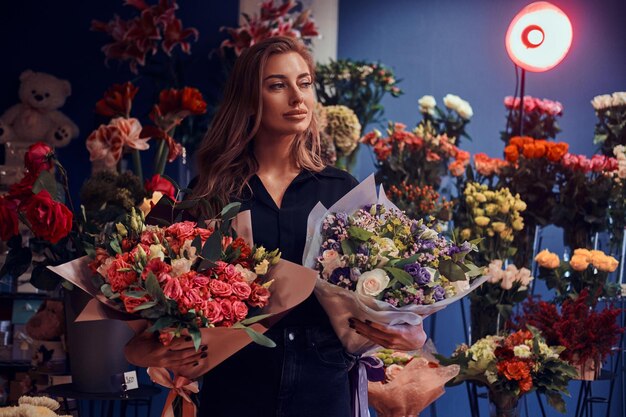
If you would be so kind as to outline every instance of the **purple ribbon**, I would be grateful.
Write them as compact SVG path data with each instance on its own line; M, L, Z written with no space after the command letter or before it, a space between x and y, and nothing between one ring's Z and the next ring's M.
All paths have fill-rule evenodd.
M368 417L368 380L374 382L379 381L383 381L385 377L383 362L378 357L366 356L360 357L352 368L349 373L351 389L351 401L353 413L353 417Z

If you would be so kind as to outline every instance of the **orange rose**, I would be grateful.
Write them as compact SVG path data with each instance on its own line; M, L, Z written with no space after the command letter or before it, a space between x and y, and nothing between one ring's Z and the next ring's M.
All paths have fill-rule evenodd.
M464 174L465 170L465 164L460 160L456 160L449 164L448 168L452 176L457 177L458 177Z
M547 147L547 141L545 140L536 140L534 144L535 146L535 158L541 158L545 156L546 155Z
M528 365L526 362L519 360L511 360L498 363L498 366L497 366L499 373L503 374L507 379L512 380L521 381L526 380L530 378L530 370ZM532 385L532 379L531 382Z
M586 270L589 265L589 261L584 256L578 255L573 255L570 261L570 266L576 271L582 271Z
M556 162L560 161L567 152L568 152L569 146L567 143L561 142L555 143L548 143L547 158L551 161Z
M507 145L504 150L505 158L508 162L515 163L517 162L519 157L519 153L518 148L514 145Z
M526 144L534 143L534 139L530 137L524 136L514 136L516 137L512 137L509 141L509 145L513 145L520 149Z

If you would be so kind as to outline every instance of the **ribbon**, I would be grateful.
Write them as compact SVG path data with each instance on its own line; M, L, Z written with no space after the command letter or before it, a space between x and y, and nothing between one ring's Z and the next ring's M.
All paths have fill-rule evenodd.
M357 362L350 371L350 380L353 417L368 417L368 380L373 381L382 381L385 377L383 363L378 357L366 356L358 358Z
M182 417L196 417L196 409L195 405L188 394L199 392L198 383L180 375L172 379L168 370L164 368L156 367L149 367L147 372L153 382L170 389L161 417L175 417L173 406L174 399L179 396L183 398L182 407Z

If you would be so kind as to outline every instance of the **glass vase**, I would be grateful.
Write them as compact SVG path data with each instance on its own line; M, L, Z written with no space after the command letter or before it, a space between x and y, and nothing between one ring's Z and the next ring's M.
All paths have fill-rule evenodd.
M495 393L489 390L489 417L520 417L519 397L513 394L502 392Z

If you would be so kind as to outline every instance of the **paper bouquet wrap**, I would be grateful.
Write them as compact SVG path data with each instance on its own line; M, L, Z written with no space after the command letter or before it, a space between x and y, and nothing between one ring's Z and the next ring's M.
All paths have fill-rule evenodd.
M446 282L446 297L429 304L410 304L402 306L395 306L386 301L359 292L360 279L353 275L362 276L365 270L358 271L342 264L347 271L340 279L349 284L351 279L356 285L358 290L351 290L332 282L333 276L328 279L321 279L320 259L325 241L323 230L325 220L339 213L350 215L360 209L379 205L392 212L400 212L395 205L388 200L381 185L380 193L377 195L374 177L370 176L327 210L321 203L317 204L309 215L307 227L307 239L303 257L303 266L318 270L318 277L315 286L315 295L329 316L332 326L348 352L355 354L362 354L373 348L376 344L355 333L348 325L348 319L353 317L363 321L368 320L393 326L402 324L419 325L423 318L444 308L467 295L485 281L486 277L479 277L481 270L472 265L469 270L461 271L457 264L450 265L454 262L448 262L447 267L456 274L463 274L463 281ZM395 279L398 274L398 279L409 279L401 267L390 267L388 263L384 270ZM378 245L371 243L371 237L369 242L364 242L365 252ZM363 240L369 236L358 229L354 234ZM351 249L342 244L337 243L338 250L344 252ZM408 261L395 259L396 265L402 265ZM381 239L381 245L389 245L389 240ZM389 256L388 252L381 251L379 257ZM431 269L430 274L440 276L439 272ZM356 257L361 249L356 247ZM443 241L444 237L438 236L439 241ZM470 283L469 276L475 279ZM433 231L426 228L432 236Z

